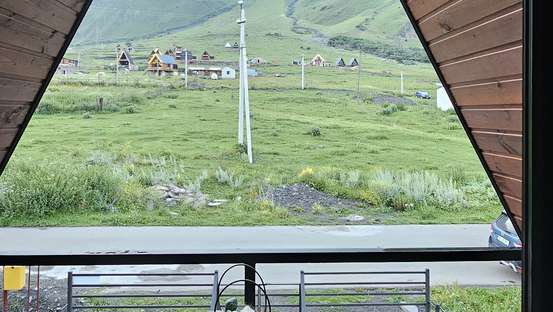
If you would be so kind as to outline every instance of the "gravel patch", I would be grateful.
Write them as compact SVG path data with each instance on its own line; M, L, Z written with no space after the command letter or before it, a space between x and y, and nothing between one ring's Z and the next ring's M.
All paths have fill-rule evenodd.
M403 105L414 105L417 103L416 102L408 98L388 95L377 95L371 98L371 100L373 104L380 105L390 104Z
M302 208L306 212L311 212L314 206L317 205L330 208L358 208L364 205L360 202L348 199L339 198L315 189L305 184L294 184L292 185L287 185L272 189L267 192L266 198L273 201L278 206L289 208Z

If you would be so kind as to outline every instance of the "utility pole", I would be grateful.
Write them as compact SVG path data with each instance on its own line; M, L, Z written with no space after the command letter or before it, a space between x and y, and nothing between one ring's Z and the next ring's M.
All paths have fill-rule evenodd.
M404 74L405 73L401 72L401 81L400 92L403 96L404 92Z
M301 86L302 90L305 90L305 58L303 55L301 61L302 73L302 77Z
M358 66L358 73L357 90L357 100L359 104L360 102L360 88L361 70L361 58L362 52L360 49L359 53Z
M247 61L246 36L245 31L246 17L244 0L240 0L238 3L241 8L241 14L240 18L237 22L240 26L240 88L239 131L239 143L243 145L244 139L244 122L245 120L245 125L247 148L248 160L251 165L254 162L253 157L252 134L251 125L251 118L249 96L248 68Z
M188 50L186 49L184 50L185 56L185 88L188 89Z
M116 60L115 64L116 68L116 84L118 84L119 78L119 48L117 47L115 48L116 56Z

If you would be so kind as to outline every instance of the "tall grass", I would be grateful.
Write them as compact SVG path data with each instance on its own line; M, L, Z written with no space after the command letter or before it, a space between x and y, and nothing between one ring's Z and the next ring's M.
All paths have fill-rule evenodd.
M18 164L13 166L4 176L1 182L0 201L0 218L9 219L16 217L46 217L59 214L108 211L117 201L121 197L122 189L122 179L107 167L93 166L74 166L59 164L54 164L47 166L42 166L31 164Z

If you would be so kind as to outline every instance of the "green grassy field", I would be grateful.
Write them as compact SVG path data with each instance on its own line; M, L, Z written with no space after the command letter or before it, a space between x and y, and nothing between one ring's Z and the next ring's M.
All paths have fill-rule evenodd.
M289 65L304 54L307 59L319 52L331 62L338 57L351 58L360 52L336 49L323 44L312 34L294 32L294 21L285 15L289 2L285 0L255 0L248 7L248 49L250 57L259 56L271 61L271 65L258 68L262 75L250 79L254 145L256 164L248 165L237 142L238 80L213 81L191 77L192 90L184 90L182 79L176 77L160 79L148 76L144 72L120 73L117 84L114 71L109 69L114 46L105 45L74 45L68 53L69 58L80 55L82 74L54 78L0 183L0 225L245 225L330 224L343 223L340 218L353 214L364 216L367 224L430 223L488 223L501 212L500 205L469 142L454 113L437 111L434 101L417 100L412 96L418 89L433 92L437 78L430 65L425 63L405 64L367 54L361 54L361 71L344 68L322 68L307 66L305 91L300 90L301 67ZM237 51L223 48L225 43L237 41L236 8L181 31L135 41L135 59L144 68L146 55L155 47L165 49L177 44L190 48L198 54L207 48L218 60L231 62L237 59ZM333 196L356 200L360 205L356 208L316 207L310 211L283 207L269 199L271 188L302 182ZM170 207L161 201L154 188L171 184L189 189L209 200L224 199L229 202L219 207L183 203ZM375 105L372 100L382 95L413 100L413 105ZM346 10L327 24L337 25L351 18L356 12ZM405 95L399 95L401 73L405 74ZM304 15L306 2L299 1L296 14ZM301 18L320 24L322 20L312 16ZM102 110L97 107L98 98L104 99ZM324 6L337 5L329 0ZM339 34L336 28L328 34Z

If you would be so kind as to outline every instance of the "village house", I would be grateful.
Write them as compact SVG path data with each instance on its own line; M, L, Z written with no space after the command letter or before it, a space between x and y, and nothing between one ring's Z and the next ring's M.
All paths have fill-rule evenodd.
M311 60L310 64L313 66L317 66L322 67L326 65L326 60L319 54L318 54Z
M240 47L238 42L236 42L233 44L233 48L235 49L239 49Z
M359 65L359 61L355 58L353 58L349 61L348 66L351 67L358 67Z
M236 79L236 70L230 67L206 66L199 66L195 67L189 67L189 72L194 75L215 80L222 79Z
M138 66L135 64L134 60L131 55L131 51L128 49L122 49L119 51L118 60L118 65L123 68L127 69L130 71L134 71L138 70Z
M186 59L188 59L188 62L191 63L195 62L197 58L197 57L192 54L192 52L186 49L184 49L181 47L176 47L175 50L175 59L179 62L185 62Z
M59 65L58 66L56 72L57 74L66 75L70 75L75 73L80 65L80 63L78 60L74 60L66 58L63 58Z
M148 60L148 66L147 71L161 76L174 75L178 75L178 68L176 60L174 56L167 54L161 55L158 48L151 53L151 55Z
M207 61L214 60L215 58L214 56L210 55L208 51L204 51L202 54L201 59L203 61Z
M346 64L343 58L338 58L338 60L336 62L336 66L339 67L345 67L346 65Z
M232 48L232 44L231 46L230 42L228 42L225 44L225 48Z

